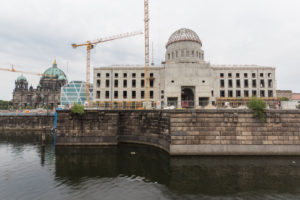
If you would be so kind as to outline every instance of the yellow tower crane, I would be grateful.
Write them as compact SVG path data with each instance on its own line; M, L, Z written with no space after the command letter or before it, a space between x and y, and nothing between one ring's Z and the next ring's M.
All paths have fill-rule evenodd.
M128 32L130 33L126 33L112 36L104 38L97 39L92 41L87 41L83 43L79 44L72 44L72 47L75 48L82 46L86 46L87 51L86 70L86 100L89 106L90 100L90 52L97 44L106 42L118 39L129 37L141 34L143 34L143 32Z
M149 5L148 0L144 0L144 18L145 44L145 96L146 108L149 108L150 106L149 98L150 96L150 75L149 56Z
M6 71L19 73L32 75L41 76L49 76L47 77L51 76L52 77L53 75L44 74L40 73L28 72L26 71L16 70L12 64L11 67L12 68L0 68L1 71Z

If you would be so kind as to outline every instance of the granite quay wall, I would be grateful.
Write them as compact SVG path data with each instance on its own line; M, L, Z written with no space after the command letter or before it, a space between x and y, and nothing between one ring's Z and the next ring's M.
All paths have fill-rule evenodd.
M300 111L294 110L280 110L268 111L266 122L262 122L253 117L252 111L246 110L198 110L196 111L175 111L170 113L170 131L171 135L170 154L173 155L300 155Z
M10 116L8 115L4 116L0 116L0 132L26 132L26 131L30 132L41 131L45 128L49 130L54 127L54 115L45 115L34 114L30 115L14 115Z
M169 113L158 111L87 111L83 116L75 115L68 111L58 111L57 132L57 136L56 145L115 145L119 143L130 143L145 144L158 147L169 152L170 136L169 132L170 128L170 120Z

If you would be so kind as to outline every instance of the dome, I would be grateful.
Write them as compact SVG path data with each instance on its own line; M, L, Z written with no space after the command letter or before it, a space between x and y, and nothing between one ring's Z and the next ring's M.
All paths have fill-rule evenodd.
M61 78L61 80L67 80L65 73L60 69L57 66L56 61L55 61L52 67L47 69L43 74L43 77L41 78L47 78L54 79Z
M17 81L27 81L26 77L24 76L22 75L24 74L20 75L17 79Z
M176 42L183 41L193 41L199 43L202 47L202 43L199 37L195 32L191 30L186 28L182 28L173 33L170 37L166 46L167 47L171 44Z
M66 80L65 76L61 75L60 75L58 79L59 80Z

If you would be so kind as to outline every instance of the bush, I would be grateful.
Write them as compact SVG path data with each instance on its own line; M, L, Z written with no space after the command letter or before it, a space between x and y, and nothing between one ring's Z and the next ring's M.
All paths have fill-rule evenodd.
M285 97L280 97L279 100L282 101L289 101L289 98Z
M265 111L266 109L266 104L264 100L256 97L252 97L249 101L248 106L254 113L254 117L258 117L262 122L265 121L266 115Z
M85 113L84 108L84 106L76 103L72 106L71 111L71 112L75 114L82 115Z

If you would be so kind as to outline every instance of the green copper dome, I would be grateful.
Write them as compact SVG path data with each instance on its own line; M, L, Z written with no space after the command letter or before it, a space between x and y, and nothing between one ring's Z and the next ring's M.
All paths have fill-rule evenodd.
M17 79L17 81L27 81L26 77L24 76L22 75L24 74L20 75Z
M60 75L58 79L59 80L66 80L66 77L62 75Z
M60 69L57 66L56 61L54 61L54 63L52 67L47 69L43 74L44 74L42 78L58 79L61 80L67 80L65 73Z

